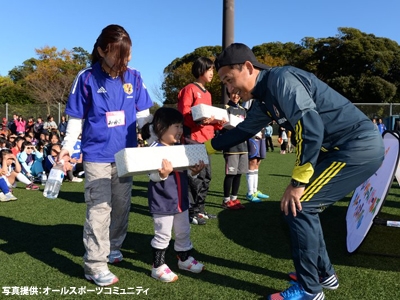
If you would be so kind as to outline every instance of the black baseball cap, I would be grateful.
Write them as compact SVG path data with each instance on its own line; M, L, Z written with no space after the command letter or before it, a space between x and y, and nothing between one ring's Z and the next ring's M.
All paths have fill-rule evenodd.
M232 43L231 45L224 49L222 53L218 56L214 63L217 71L224 66L230 65L241 64L247 61L252 62L253 66L259 69L270 69L270 67L259 62L257 60L254 54L250 48L244 44L240 43Z

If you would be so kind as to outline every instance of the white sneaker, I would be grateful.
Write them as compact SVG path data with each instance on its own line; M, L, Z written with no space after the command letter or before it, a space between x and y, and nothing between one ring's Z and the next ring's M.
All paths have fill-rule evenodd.
M162 282L173 282L177 280L178 278L178 276L173 272L170 269L165 263L157 268L152 268L151 276L156 279Z
M0 202L7 202L11 200L8 199L7 198L3 192L0 192Z
M99 286L108 286L118 282L120 280L114 274L109 271L105 272L102 272L94 275L90 274L85 274L85 277L87 280L94 281L95 284Z
M78 183L83 181L83 179L76 177L75 177L70 181L73 182L78 182Z
M17 200L17 196L16 198L10 191L9 193L5 194L5 196L7 200L8 201L13 200Z
M178 266L180 269L189 271L195 273L200 273L205 268L203 264L198 262L191 256L189 256L188 259L182 262L179 258L178 261Z

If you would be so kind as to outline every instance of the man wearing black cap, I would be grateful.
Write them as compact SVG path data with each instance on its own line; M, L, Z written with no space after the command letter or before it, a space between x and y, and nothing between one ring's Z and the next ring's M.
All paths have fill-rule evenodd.
M221 80L227 87L229 92L239 94L244 101L254 99L252 106L247 114L247 118L234 129L205 143L209 154L239 143L249 138L262 129L265 125L274 120L282 127L293 132L296 146L296 159L292 174L292 178L281 199L280 207L289 226L292 245L292 256L296 273L290 273L290 277L298 281L286 290L269 296L268 299L303 299L324 299L322 288L335 289L339 286L335 271L328 256L319 219L319 213L345 196L367 179L379 168L384 157L384 148L382 138L372 122L348 100L312 74L290 66L271 68L258 62L252 51L244 44L235 43L226 48L214 62Z

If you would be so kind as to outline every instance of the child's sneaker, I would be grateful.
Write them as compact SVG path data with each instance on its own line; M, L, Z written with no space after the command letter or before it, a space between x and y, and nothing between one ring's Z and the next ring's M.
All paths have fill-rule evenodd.
M197 215L199 218L208 219L206 220L211 219L216 219L217 217L216 215L210 214L206 212L200 212L202 213L198 213Z
M32 183L27 185L26 186L26 190L39 190L39 186L35 185Z
M123 256L121 252L118 250L115 250L111 251L108 257L109 264L110 263L112 264L120 262L123 260Z
M232 201L237 208L238 206L238 209L245 209L245 206L241 204L241 203L237 198L236 200L232 200Z
M302 286L296 283L294 284L284 291L269 295L267 299L272 300L324 300L325 298L324 293L322 292L314 294L309 293L304 290Z
M189 256L188 259L182 262L179 258L178 261L178 266L180 269L189 271L195 273L200 273L203 269L204 271L204 265L198 262L191 256Z
M261 199L257 197L256 193L252 193L254 194L248 194L246 195L246 199L252 202L257 203L261 202L262 201Z
M192 216L194 217L189 217L189 221L191 224L198 225L205 225L206 223L205 219L201 218L200 218L197 216Z
M83 179L76 177L74 177L71 181L71 182L75 182L79 183L83 181Z
M265 194L264 195L261 191L257 191L256 194L257 197L261 199L268 199L269 197L269 195Z
M222 203L222 208L232 210L236 210L240 209L239 207L235 205L234 201L230 200L226 202L224 200Z
M5 196L7 200L5 201L16 200L17 200L17 196L16 198L10 191L9 193L5 194Z
M93 275L89 274L85 274L85 277L87 280L94 281L95 284L99 286L108 286L118 282L120 280L114 274L109 271L105 272L103 272Z
M156 279L162 282L173 282L177 280L178 278L178 276L173 272L170 269L165 263L157 268L152 268L151 276Z

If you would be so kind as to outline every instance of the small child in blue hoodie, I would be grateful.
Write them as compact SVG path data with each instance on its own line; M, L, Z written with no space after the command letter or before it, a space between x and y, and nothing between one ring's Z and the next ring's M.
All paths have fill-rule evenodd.
M178 277L168 266L165 262L165 254L172 236L172 229L174 230L175 238L174 248L178 257L178 268L195 273L199 273L204 269L204 265L198 262L190 255L190 251L193 247L190 238L190 227L188 210L189 206L188 189L188 176L195 177L205 166L203 161L201 161L193 167L189 167L189 170L179 171L174 170L170 161L163 159L161 168L156 172L149 174L150 180L148 190L148 196L149 208L154 220L154 225L155 235L151 242L153 250L153 265L151 275L154 278L163 282L171 282L176 281ZM150 147L159 146L172 146L178 144L181 139L183 131L183 115L177 110L173 108L162 107L155 112L153 121L143 126L141 134L144 140L148 140L152 137L156 139L150 144Z

